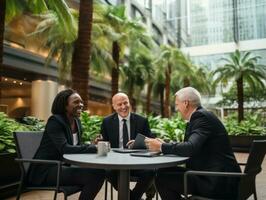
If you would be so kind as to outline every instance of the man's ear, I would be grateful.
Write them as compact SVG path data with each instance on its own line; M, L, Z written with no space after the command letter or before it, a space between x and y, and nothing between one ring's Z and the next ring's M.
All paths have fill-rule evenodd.
M191 103L187 100L184 102L186 107L187 109L189 107L189 103Z

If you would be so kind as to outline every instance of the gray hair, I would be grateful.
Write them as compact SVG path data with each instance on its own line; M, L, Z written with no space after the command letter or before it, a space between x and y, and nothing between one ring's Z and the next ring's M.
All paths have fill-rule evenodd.
M197 107L201 105L201 96L200 94L195 88L191 87L186 87L184 88L183 88L176 92L175 95L180 101L184 101L187 100L191 102L195 107Z

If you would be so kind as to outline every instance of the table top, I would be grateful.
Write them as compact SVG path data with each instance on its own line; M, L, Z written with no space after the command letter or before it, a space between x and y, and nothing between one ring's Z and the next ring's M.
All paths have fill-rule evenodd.
M105 169L155 169L175 166L179 164L183 164L189 157L181 157L174 155L162 155L154 157L141 157L131 156L130 153L116 153L111 150L106 156L99 156L96 154L63 154L64 161L71 164L90 168Z

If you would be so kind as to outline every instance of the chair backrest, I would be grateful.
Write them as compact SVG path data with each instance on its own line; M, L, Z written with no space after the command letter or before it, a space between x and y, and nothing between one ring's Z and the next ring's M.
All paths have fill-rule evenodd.
M249 155L244 172L248 174L258 174L261 170L261 166L264 159L264 158L266 151L266 140L254 140L251 147L249 154Z
M40 145L41 140L43 135L43 131L31 131L27 132L15 132L13 133L16 145L17 154L18 158L27 159L32 159L37 151L37 150ZM29 163L24 163L20 166L22 166L25 173L26 174L28 170L29 166Z
M244 173L246 173L246 176L241 177L239 186L238 199L246 199L250 197L251 195L256 193L255 187L256 187L255 183L256 175L261 172L261 167L266 151L266 140L254 140L251 146L251 147L246 165L245 170L244 168Z

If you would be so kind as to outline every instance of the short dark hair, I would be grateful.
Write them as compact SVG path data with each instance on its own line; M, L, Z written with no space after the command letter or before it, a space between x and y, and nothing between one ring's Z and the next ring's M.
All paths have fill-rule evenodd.
M67 89L65 90L64 90L58 93L55 98L53 102L51 110L52 114L57 114L62 115L66 114L66 107L68 103L68 99L72 94L77 93L75 90L71 89Z

